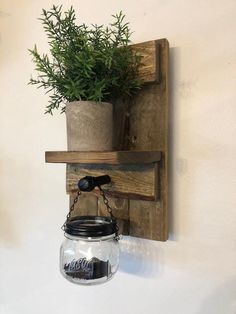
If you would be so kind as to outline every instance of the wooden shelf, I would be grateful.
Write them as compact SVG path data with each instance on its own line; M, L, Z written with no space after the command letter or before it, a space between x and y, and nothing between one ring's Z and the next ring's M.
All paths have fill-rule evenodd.
M114 165L125 164L144 164L157 162L161 160L161 151L106 151L102 152L88 151L79 151L81 152L75 151L47 151L45 154L45 158L46 162L51 163L58 163L81 164L110 164Z

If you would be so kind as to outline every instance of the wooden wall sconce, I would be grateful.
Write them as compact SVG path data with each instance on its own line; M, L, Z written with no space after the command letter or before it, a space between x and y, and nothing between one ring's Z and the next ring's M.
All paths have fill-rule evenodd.
M77 189L77 181L85 176L97 176L108 174L111 178L111 183L103 188L110 197L110 203L113 208L113 212L120 223L120 230L122 234L149 239L163 241L168 240L168 60L169 46L166 38L142 43L132 46L144 55L140 76L146 84L143 89L132 99L132 103L123 104L118 100L114 107L114 151L108 152L46 152L46 162L53 163L67 163L66 184L67 192L70 196L70 202L72 202ZM80 203L80 214L89 215L107 215L103 202L91 191L81 196Z

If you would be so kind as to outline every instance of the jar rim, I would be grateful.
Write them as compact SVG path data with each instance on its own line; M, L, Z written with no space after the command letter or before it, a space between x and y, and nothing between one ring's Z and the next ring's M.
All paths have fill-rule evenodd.
M94 216L78 216L71 218L66 222L65 227L65 233L69 235L84 238L98 238L114 234L117 232L117 224L116 219L112 217Z
M77 241L94 242L106 241L111 239L115 239L116 238L116 234L114 233L110 235L98 237L82 237L69 234L65 232L64 235L67 239Z

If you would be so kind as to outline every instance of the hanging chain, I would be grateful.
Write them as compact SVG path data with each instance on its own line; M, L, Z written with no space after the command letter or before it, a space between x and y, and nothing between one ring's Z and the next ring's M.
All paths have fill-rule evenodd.
M114 218L115 218L113 214L112 209L109 204L109 201L105 194L105 193L101 187L100 185L99 187L98 187L100 191L100 195L102 196L104 204L105 204L107 211L113 219Z
M104 190L100 187L102 186L98 186L99 190L100 190L100 194L102 197L108 213L110 214L111 218L116 220L115 216L113 215L112 208L110 207L108 198L106 196ZM117 241L121 239L121 236L119 234L119 227L116 222L116 234L115 238Z
M74 210L74 208L79 199L79 198L81 194L81 192L78 188L77 193L77 194L73 201L72 206L71 204L70 209L68 215L67 213L66 220L61 228L63 230L65 230L65 226L67 221L71 218L71 215Z
M72 206L71 204L70 209L68 215L67 213L66 220L61 228L64 232L65 228L67 222L71 217L71 215L74 210L74 208L79 199L81 192L78 188L77 194L73 201ZM115 218L113 214L111 206L109 205L109 201L105 194L105 193L101 187L102 186L98 186L98 187L100 191L100 195L102 196L104 204L105 204L107 211L110 215L112 219L116 219ZM119 228L117 224L116 225L116 240L119 240L120 238L120 236L118 234Z
M81 192L78 188L77 193L77 194L73 201L72 206L71 204L70 210L67 216L68 220L71 216L71 214L74 210L74 208L79 199L79 198L81 194Z

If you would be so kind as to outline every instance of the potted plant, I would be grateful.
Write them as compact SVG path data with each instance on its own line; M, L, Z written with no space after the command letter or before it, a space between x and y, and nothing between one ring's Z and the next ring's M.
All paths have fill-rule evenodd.
M113 22L109 26L97 25L88 26L84 24L77 25L74 7L63 13L62 6L53 6L51 10L43 10L41 20L48 39L50 50L50 55L39 53L36 46L30 51L37 73L37 78L31 78L29 84L35 85L39 88L44 88L51 96L45 112L51 114L57 109L66 112L68 144L68 150L112 150L112 100L118 97L129 97L140 89L141 83L138 77L138 70L140 63L140 57L129 47L131 34L129 23L125 22L125 15L121 12L113 16Z

